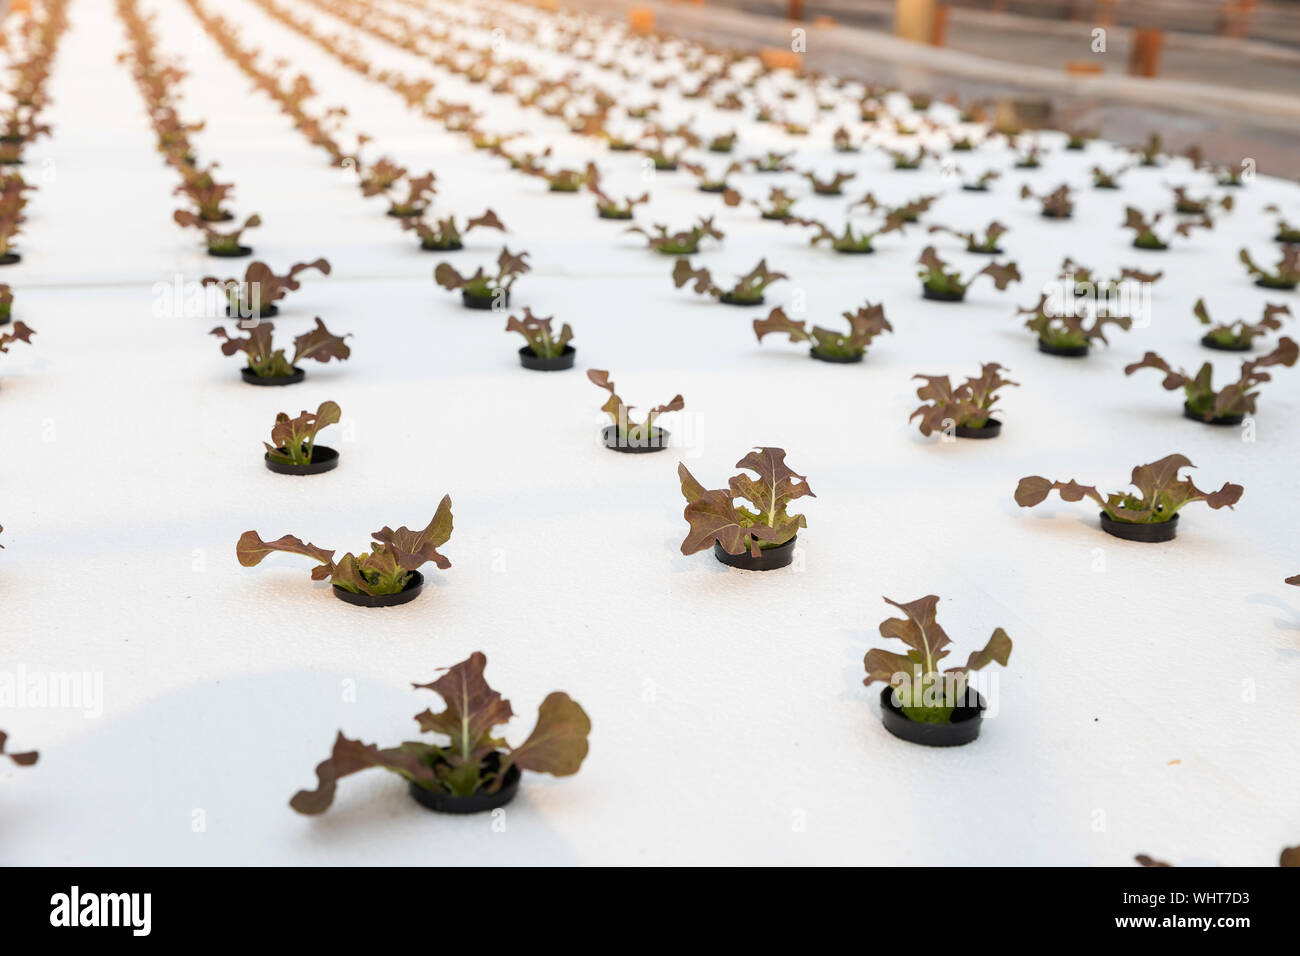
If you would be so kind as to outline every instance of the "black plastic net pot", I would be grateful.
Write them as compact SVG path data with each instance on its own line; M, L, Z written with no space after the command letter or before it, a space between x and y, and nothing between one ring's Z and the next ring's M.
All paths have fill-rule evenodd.
M313 445L310 463L296 464L275 461L270 456L270 452L264 453L264 461L267 468L273 472L286 475L312 475L319 474L332 470L337 466L339 459L339 453L335 450L326 446Z
M938 747L958 746L970 743L979 737L984 712L987 706L984 697L968 686L963 700L952 712L950 722L941 724L923 723L909 719L894 698L894 687L888 686L882 689L881 699L882 722L887 730L896 737L920 745Z
M1169 521L1150 523L1133 523L1114 520L1104 512L1100 512L1100 526L1106 533L1125 540L1148 543L1165 542L1175 539L1180 515L1174 515Z
M421 593L425 580L420 571L412 571L405 587L395 594L373 595L351 592L336 585L332 586L333 593L338 599L355 606L373 608L398 606L414 600Z
M762 571L780 569L792 563L797 538L797 534L784 544L762 549L758 558L753 557L747 549L739 555L734 555L728 552L718 543L714 543L714 555L718 561L730 567L746 570Z

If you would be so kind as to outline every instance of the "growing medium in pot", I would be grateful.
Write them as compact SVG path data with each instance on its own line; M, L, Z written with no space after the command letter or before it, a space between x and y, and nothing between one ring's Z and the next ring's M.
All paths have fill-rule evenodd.
M1133 468L1130 482L1137 492L1120 491L1103 495L1096 487L1082 485L1072 479L1067 482L1053 481L1040 476L1030 476L1021 479L1015 492L1015 501L1022 507L1034 507L1046 500L1054 490L1067 502L1077 502L1087 497L1101 507L1101 526L1107 533L1130 540L1147 541L1165 541L1174 538L1179 510L1192 502L1203 501L1212 509L1231 507L1239 500L1244 490L1241 485L1226 483L1217 491L1208 493L1196 487L1190 478L1179 478L1181 469L1194 467L1188 458L1180 454L1171 454L1159 460Z
M289 803L299 813L313 815L325 812L332 804L339 779L376 766L394 773L408 782L411 794L422 806L445 812L460 813L487 810L504 805L514 796L522 771L547 773L557 777L577 774L587 754L591 723L583 708L566 693L554 690L541 703L535 728L522 744L512 747L494 731L515 716L510 703L485 681L486 656L478 650L428 684L414 684L415 689L431 690L443 700L443 709L435 713L429 708L414 716L421 732L435 736L435 741L415 741L384 749L338 734L330 756L316 766L317 788L297 792Z
M734 465L743 472L732 477L725 489L707 490L700 484L683 464L679 463L678 471L682 493L687 502L683 515L690 528L680 550L686 556L712 547L717 559L730 566L756 570L767 570L788 565L792 559L794 542L799 529L807 526L806 516L787 512L789 504L800 497L815 497L804 476L796 473L786 465L784 449L758 446Z
M369 552L346 553L336 561L334 550L326 550L287 534L272 542L263 541L256 531L250 530L241 535L236 550L238 561L244 567L257 566L272 552L285 552L309 557L319 563L310 573L313 581L330 580L337 597L349 602L374 606L401 603L414 598L424 582L418 568L430 561L443 571L451 567L450 561L437 550L450 539L453 528L451 500L448 494L443 498L430 522L423 530L413 531L403 526L396 530L386 527L373 534ZM353 597L388 599L380 602L349 599Z
M904 618L888 618L879 625L880 636L901 641L909 648L901 654L872 647L864 656L865 686L879 681L889 685L882 690L882 719L887 729L898 737L921 744L945 746L965 744L977 737L984 707L981 697L969 686L968 675L994 662L1007 666L1013 642L1001 627L995 629L983 649L971 652L965 665L940 670L940 663L949 656L951 640L937 620L938 596L932 594L904 604L887 598L882 599L903 611Z

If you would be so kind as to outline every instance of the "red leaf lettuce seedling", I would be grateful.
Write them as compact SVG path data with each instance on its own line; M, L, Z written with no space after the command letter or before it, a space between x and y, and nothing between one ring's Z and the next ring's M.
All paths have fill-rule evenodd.
M930 225L928 233L946 233L963 240L966 245L966 251L973 253L998 255L1002 252L998 244L999 239L1009 231L1007 227L996 221L992 221L986 228L982 237L977 231L964 232L951 229L942 225Z
M926 246L917 261L923 268L917 273L923 284L923 291L930 296L945 300L959 301L963 299L968 288L978 277L988 275L999 291L1005 290L1012 281L1020 281L1021 276L1014 261L1005 265L994 262L989 263L968 278L963 279L961 274L938 256L933 246Z
M785 334L790 342L809 342L811 350L815 355L840 360L853 360L863 355L875 336L887 331L892 333L892 326L885 317L883 305L867 303L856 311L842 313L849 323L850 331L846 334L816 326L809 328L807 322L795 322L779 307L772 310L765 319L755 319L752 325L759 342L768 334Z
M321 429L339 422L341 418L341 407L333 401L324 401L315 413L303 410L297 418L291 418L284 412L278 413L272 430L270 443L263 442L268 459L277 463L293 465L307 465L312 463L316 437Z
M914 375L913 379L922 379L927 383L917 388L917 396L927 401L909 416L909 421L920 417L919 430L925 436L952 428L982 429L988 426L1001 389L1019 384L1001 377L1002 366L996 363L984 363L978 378L969 378L961 385L954 387L948 376Z
M589 369L587 374L591 382L609 393L609 397L600 409L610 416L621 444L655 443L655 432L660 430L654 427L655 420L662 414L681 410L685 407L683 395L678 394L667 404L654 407L648 411L644 422L636 423L631 420L630 413L635 406L626 406L615 391L615 384L610 380L608 370Z
M1294 365L1300 355L1300 348L1293 339L1283 336L1274 351L1259 358L1242 362L1240 379L1216 392L1212 383L1213 369L1210 362L1205 362L1194 377L1182 370L1174 371L1168 363L1154 352L1147 352L1141 361L1128 365L1124 374L1129 375L1142 368L1154 368L1166 374L1162 384L1165 390L1183 389L1185 393L1185 409L1188 414L1209 422L1256 413L1257 386L1271 380L1271 375L1262 369L1277 365L1289 367Z
M240 240L244 231L261 225L260 217L255 214L248 217L242 226L224 231L218 229L191 211L177 209L173 214L174 221L180 226L195 228L203 232L207 249L210 254L221 257L233 257L251 254L251 248L241 244Z
M829 242L836 253L859 254L868 254L873 252L873 242L876 237L895 231L904 232L905 222L901 215L889 215L879 227L872 231L855 232L852 222L846 222L842 232L837 235L822 221L811 219L802 219L792 220L795 224L806 226L815 226L818 231L810 240L810 244L815 246L823 242Z
M1021 198L1034 198L1040 202L1042 215L1047 218L1059 219L1070 218L1073 212L1074 205L1068 184L1062 184L1051 192L1042 194L1035 194L1028 185L1022 185L1020 193Z
M697 224L685 230L670 233L666 225L656 223L652 227L656 234L652 234L639 226L630 227L624 231L639 234L646 238L649 248L666 255L678 256L696 254L699 250L700 242L706 237L721 241L725 234L714 226L713 217L701 217Z
M321 319L317 316L315 328L294 338L294 354L292 360L287 358L285 349L274 349L272 327L270 323L259 323L250 330L247 337L233 337L221 326L216 327L209 333L222 339L222 353L229 356L241 352L245 353L248 367L257 376L263 378L278 378L293 375L299 362L310 359L327 364L332 358L342 362L350 356L350 347L344 342L348 335L336 336L325 327Z
M711 548L716 541L728 554L759 557L762 550L784 544L795 537L799 529L807 527L804 514L790 515L786 509L790 502L804 496L815 497L804 476L796 474L785 463L785 451L779 448L759 447L750 451L734 467L754 472L757 478L744 474L732 476L727 489L707 490L693 476L684 464L679 463L678 471L682 492L687 502L684 516L690 527L681 547L682 554L687 555Z
M1133 247L1141 249L1159 251L1167 250L1173 234L1186 238L1197 228L1212 229L1214 224L1208 216L1202 215L1200 219L1181 221L1176 225L1167 238L1162 238L1155 230L1164 217L1164 212L1156 212L1149 220L1141 211L1129 205L1125 211L1125 220L1122 227L1134 231Z
M762 305L765 288L776 281L789 278L785 274L769 270L764 259L749 273L739 278L731 290L724 290L713 283L709 269L694 270L688 259L681 258L676 261L672 274L675 286L680 289L689 282L693 282L692 290L698 294L713 297L724 303L742 305Z
M454 215L441 219L437 219L431 224L421 216L415 216L402 219L402 228L416 232L422 248L427 251L456 251L463 248L463 237L475 228L490 228L505 232L506 228L493 211L489 208L482 215L467 220L463 229L457 226Z
M1244 489L1238 484L1226 483L1216 492L1207 493L1197 488L1190 478L1180 479L1178 473L1181 469L1194 467L1188 458L1180 454L1172 454L1154 462L1134 467L1131 474L1131 483L1138 493L1114 492L1104 496L1094 486L1083 486L1072 480L1067 482L1053 481L1040 476L1030 476L1021 479L1015 492L1015 501L1022 507L1033 507L1043 502L1055 490L1065 502L1077 502L1086 497L1096 502L1111 520L1127 524L1159 524L1172 520L1181 508L1192 502L1203 501L1213 509L1233 506L1240 498Z
M590 720L584 710L564 692L551 692L542 702L535 728L523 743L514 748L492 732L514 716L510 703L488 685L483 675L487 661L483 652L474 652L469 658L452 667L434 682L412 686L433 691L443 699L445 710L435 713L428 709L415 716L421 732L447 737L448 743L407 742L386 750L338 734L330 757L316 767L317 789L300 791L290 800L290 807L303 814L322 814L332 803L339 778L373 767L385 768L424 790L456 797L497 793L510 776L525 770L560 776L575 775L587 755Z
M650 195L648 191L637 197L626 197L621 202L607 195L601 188L599 171L594 163L589 163L586 172L586 187L596 198L596 207L599 218L619 220L632 219L634 207L649 203Z
M1275 204L1271 204L1264 207L1264 211L1273 213L1278 215L1277 224L1277 231L1274 237L1275 241L1286 244L1300 244L1300 226L1295 226L1281 216L1281 208Z
M938 596L932 594L905 604L885 597L885 601L903 611L905 618L888 618L879 625L880 636L901 640L909 649L903 654L872 648L864 656L865 686L881 681L891 685L903 714L910 720L921 723L950 724L953 711L967 699L967 675L994 662L1006 667L1012 648L1012 641L1002 628L996 628L983 649L970 653L966 665L945 669L941 674L938 664L949 655L950 638L937 622Z
M531 270L526 260L530 253L524 252L514 256L507 248L503 247L497 258L497 274L489 276L481 266L470 276L463 276L448 263L442 262L435 268L434 277L438 285L450 291L460 289L466 297L473 300L504 304L508 302L510 291L517 278Z
M1219 348L1244 351L1251 348L1255 338L1282 328L1282 323L1278 316L1291 314L1288 305L1265 304L1261 318L1258 323L1251 324L1239 319L1232 323L1215 323L1209 315L1203 298L1197 300L1193 310L1195 316L1201 324L1211 326L1203 340L1214 343Z
M242 281L234 278L220 279L213 276L205 276L201 281L203 286L215 286L226 293L230 315L245 318L260 318L275 315L278 310L277 301L284 298L288 292L297 290L301 286L296 276L309 269L316 269L326 276L331 273L330 263L322 257L309 263L295 263L284 276L277 275L261 260L249 263Z
M566 347L573 337L572 329L568 323L563 324L558 337L553 334L551 326L553 317L542 318L534 316L529 308L525 306L522 320L512 315L508 319L505 331L521 333L532 352L539 358L556 358L562 355Z
M352 593L376 596L398 594L408 585L412 573L429 561L444 571L451 567L450 561L437 550L448 541L454 528L449 494L442 500L428 526L419 532L401 526L395 531L388 527L372 534L371 550L360 554L346 553L336 563L333 550L322 549L288 534L272 542L264 542L255 530L246 531L239 539L236 550L238 561L244 567L256 566L271 553L276 551L303 555L319 562L310 575L314 581L330 580L334 586Z
M1127 331L1132 327L1132 317L1112 315L1104 309L1095 310L1092 314L1085 308L1080 307L1073 311L1067 310L1058 315L1051 304L1052 297L1047 293L1043 293L1036 305L1026 308L1017 308L1017 315L1028 315L1025 327L1035 332L1043 345L1058 350L1084 349L1096 340L1109 345L1103 329L1109 323ZM1089 318L1093 319L1091 325L1086 324Z
M1260 287L1286 291L1295 289L1300 282L1300 246L1287 244L1283 248L1278 261L1271 273L1254 262L1247 249L1242 248L1239 253L1239 259L1246 266L1248 273L1256 278L1256 285Z

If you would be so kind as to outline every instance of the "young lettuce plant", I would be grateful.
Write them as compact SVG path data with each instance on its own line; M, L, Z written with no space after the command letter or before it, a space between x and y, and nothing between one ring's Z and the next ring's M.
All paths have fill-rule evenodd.
M1213 222L1204 214L1199 220L1188 220L1180 222L1163 237L1155 230L1164 217L1164 212L1157 212L1149 219L1136 208L1126 206L1124 228L1134 231L1133 247L1153 251L1166 251L1169 247L1169 242L1174 234L1186 238L1197 228L1212 229Z
M919 223L920 216L929 211L934 202L938 199L939 195L923 195L902 205L892 207L879 202L869 191L864 197L851 205L850 210L860 206L866 206L870 212L883 214L888 218L897 217L907 224Z
M839 196L843 194L843 184L856 178L856 173L850 172L838 172L828 179L819 178L815 172L809 171L803 174L811 185L815 194L826 196Z
M360 184L363 196L368 198L373 196L387 193L394 185L407 175L407 170L386 157L382 157L375 162L358 169Z
M884 332L893 332L892 326L885 317L883 305L867 303L855 312L844 312L843 317L848 320L850 330L847 334L817 326L808 327L808 323L792 321L781 308L774 308L765 319L754 319L753 326L758 341L770 334L785 334L790 342L809 342L811 358L834 363L860 363L875 336Z
M662 254L675 256L692 255L699 251L701 241L705 238L711 238L720 242L726 235L714 226L713 217L701 217L696 225L677 232L669 232L667 225L655 223L652 227L654 234L638 226L629 227L625 232L639 234L645 237L649 248Z
M713 175L707 167L701 164L695 164L683 162L682 167L693 174L697 181L697 187L700 192L715 194L724 194L730 192L729 178L732 174L740 172L746 167L740 162L730 162L720 176Z
M1022 185L1020 195L1022 199L1031 198L1038 200L1041 206L1041 215L1046 218L1057 219L1066 219L1072 216L1074 204L1068 184L1062 184L1050 193L1037 194L1027 185Z
M765 289L774 282L789 278L785 274L769 270L764 259L749 273L741 276L730 290L724 290L713 282L709 269L694 269L688 259L680 258L675 264L672 275L675 286L680 289L689 282L693 282L692 290L698 294L714 297L722 303L745 306L754 306L763 304Z
M1285 244L1300 244L1300 226L1293 225L1281 215L1281 208L1275 204L1270 204L1264 207L1264 211L1277 215L1277 230L1274 237L1274 241Z
M267 264L259 260L249 264L242 281L234 278L220 279L213 276L205 276L201 281L203 286L213 286L223 291L227 299L227 312L231 317L248 318L269 318L278 314L279 308L276 303L291 291L295 291L301 286L296 276L309 269L315 269L327 276L331 271L330 263L323 257L308 263L295 263L286 275L280 276L274 273Z
M632 218L635 207L649 202L650 196L648 191L637 197L626 197L621 201L613 199L602 190L600 172L593 162L587 164L585 184L588 190L596 199L596 207L599 218L615 220L628 220Z
M963 181L962 188L964 191L975 192L988 192L991 184L1001 177L1001 172L993 169L988 169L973 180Z
M937 255L934 246L927 246L917 261L923 268L917 273L923 284L923 297L939 301L962 301L970 285L982 275L988 275L999 291L1004 291L1012 281L1020 281L1021 276L1015 263L999 264L995 262L988 264L966 279Z
M6 747L8 736L4 731L0 731L0 756L8 757L15 765L23 767L33 765L38 762L39 755L38 751L22 752L16 753L7 751Z
M1248 414L1255 415L1258 386L1271 380L1271 375L1263 369L1273 366L1294 366L1300 354L1300 347L1293 339L1283 336L1273 352L1259 358L1242 362L1240 378L1217 392L1212 385L1213 369L1211 363L1205 362L1194 377L1182 370L1174 371L1168 363L1154 352L1147 352L1142 360L1125 367L1126 376L1142 368L1154 368L1166 374L1161 386L1166 390L1183 389L1185 394L1184 417L1217 425L1238 425Z
M760 200L745 200L737 190L729 189L723 195L723 200L726 205L735 207L745 202L759 210L761 218L772 221L787 222L795 219L793 209L797 199L778 187L772 187L766 205Z
M489 276L481 266L470 276L463 276L448 263L439 263L434 272L434 278L438 285L450 291L461 289L463 303L467 308L499 310L508 308L511 288L519 277L531 270L526 260L530 253L513 254L504 246L496 259L497 273Z
M606 370L590 369L587 374L592 383L608 392L609 396L601 410L610 416L613 423L602 430L602 442L608 448L622 452L645 452L658 451L666 448L670 434L667 430L656 426L655 422L661 414L683 410L685 406L683 396L678 394L667 404L654 407L647 412L645 420L639 423L632 421L630 415L633 406L626 406L615 390L615 386Z
M315 443L320 430L341 420L341 407L331 400L320 403L316 413L304 410L294 419L284 412L277 413L269 443L263 442L265 449L264 459L269 469L281 474L317 474L333 469L337 464L339 456L337 450Z
M1221 208L1224 212L1231 211L1234 205L1234 199L1230 196L1225 196L1218 199L1208 196L1197 198L1190 195L1186 186L1170 186L1174 199L1174 212L1181 215L1196 215L1205 216L1215 207Z
M1279 260L1272 271L1267 270L1255 263L1247 249L1243 247L1239 253L1239 258L1251 276L1255 277L1255 285L1264 288L1287 291L1294 290L1300 282L1300 246L1287 244L1283 246Z
M457 251L463 248L463 237L475 228L490 228L505 232L506 227L492 210L488 209L482 215L466 220L464 228L458 227L454 214L442 219L437 219L431 224L421 216L402 218L402 228L416 233L422 249L426 251Z
M1064 502L1077 502L1086 497L1099 504L1101 528L1109 534L1129 540L1148 542L1168 541L1175 538L1179 511L1188 504L1202 500L1213 509L1233 506L1243 494L1242 486L1226 482L1217 492L1203 492L1188 478L1179 478L1179 470L1196 467L1182 454L1171 454L1159 460L1132 468L1130 483L1138 492L1114 492L1104 496L1095 487L1081 485L1073 480L1066 482L1052 481L1039 475L1021 478L1014 495L1016 503L1022 507L1034 507L1046 500L1052 491L1057 491Z
M1121 166L1112 171L1108 171L1099 166L1092 166L1091 171L1094 189L1115 190L1120 188L1119 178L1129 170L1132 166Z
M782 153L769 151L761 157L750 159L749 162L755 172L762 173L773 173L791 171L795 168L787 161L795 154L791 152Z
M965 232L957 231L941 225L930 225L928 233L946 233L963 240L966 244L966 251L977 254L998 255L1003 251L998 244L1000 238L1008 232L1008 228L997 221L993 221L987 226L983 235L975 231Z
M787 510L791 501L806 496L815 497L804 476L793 472L785 463L785 451L779 448L757 447L744 456L734 467L752 472L755 477L742 473L731 478L726 489L706 490L681 462L678 469L682 492L687 502L683 515L690 527L681 547L682 554L688 555L713 547L716 559L729 566L752 570L771 570L791 564L797 533L808 525L804 514L790 515Z
M443 571L451 567L450 561L437 550L450 539L453 528L451 500L448 494L441 501L430 523L421 532L402 527L395 531L388 527L371 535L370 551L358 555L348 552L335 562L333 550L327 550L288 535L271 542L264 542L256 531L250 530L241 535L236 548L237 561L244 567L254 567L275 551L307 556L319 563L310 574L314 581L330 580L336 597L349 603L371 607L392 606L413 600L423 587L424 577L418 569L430 561Z
M402 199L390 199L390 205L386 214L391 217L402 219L420 218L429 207L436 193L435 174L431 171L422 176L406 178L407 196Z
M512 315L508 319L505 331L520 333L528 343L519 349L521 364L526 368L545 371L569 369L575 363L576 349L569 344L574 334L569 324L564 323L557 337L552 328L553 317L541 318L533 315L529 307L524 307L522 319Z
M900 640L909 648L902 654L872 647L864 656L865 687L879 681L886 684L881 693L882 722L891 733L910 742L934 746L965 745L978 736L985 704L980 694L969 686L969 675L994 662L1007 667L1013 643L1003 628L995 628L983 649L970 653L966 665L940 670L940 664L949 654L950 638L936 620L939 596L932 594L904 604L885 597L884 601L903 611L904 618L888 618L878 626L881 637Z
M874 252L873 243L877 237L895 231L904 232L905 224L902 216L894 215L886 218L882 224L872 231L855 231L852 222L846 221L842 232L838 234L832 232L826 224L818 220L806 219L794 220L799 225L817 227L817 233L810 239L810 244L815 246L823 242L829 242L834 251L841 254L870 254Z
M295 338L293 359L289 359L284 349L274 348L272 326L266 323L258 323L249 330L247 337L233 337L221 326L216 327L209 333L222 339L222 353L228 356L241 352L245 354L248 366L240 371L245 382L257 385L287 385L301 381L306 373L297 363L310 359L326 364L332 359L343 361L350 357L350 349L345 340L348 335L338 336L330 333L318 316L313 329Z
M1255 338L1277 330L1283 326L1279 316L1291 314L1288 305L1265 304L1260 322L1251 324L1240 318L1229 324L1215 323L1210 317L1203 298L1197 300L1193 312L1200 323L1211 327L1201 340L1202 345L1214 349L1228 351L1249 351L1253 346Z
M1005 387L1015 387L1019 384L1001 376L1002 366L996 363L983 363L979 377L969 378L961 385L954 387L948 376L915 375L912 379L923 379L925 384L917 388L917 396L926 401L909 416L909 421L919 418L919 431L927 437L936 432L951 433L963 438L994 438L1000 433L1001 422L991 417L999 397L998 392Z
M412 686L433 691L443 699L444 709L437 713L427 709L414 716L421 732L446 738L446 742L408 742L386 749L338 734L329 757L316 767L317 785L314 790L300 790L289 802L293 810L308 815L324 813L333 802L339 779L369 768L383 768L408 781L410 795L423 806L439 812L463 813L491 810L506 804L516 795L523 770L561 776L577 774L587 754L591 721L580 705L563 692L553 691L543 700L534 729L521 745L512 748L493 731L515 716L509 701L489 686L484 677L487 660L483 652L474 652L469 658L447 669L436 681Z
M260 217L256 214L249 216L241 226L232 230L221 231L189 210L176 210L173 214L174 222L183 227L190 227L200 230L204 235L208 254L215 257L228 257L233 258L251 255L253 251L251 247L241 244L240 240L244 231L261 225Z
M1037 334L1039 351L1049 354L1070 357L1082 357L1087 355L1094 340L1109 345L1103 329L1109 324L1128 331L1134 323L1131 316L1113 314L1104 309L1068 308L1058 312L1050 295L1043 293L1035 306L1017 309L1017 315L1028 315L1024 326Z
M904 151L891 149L886 151L892 160L893 169L901 171L910 171L920 169L924 160L933 154L923 146L919 146L915 153L908 153Z

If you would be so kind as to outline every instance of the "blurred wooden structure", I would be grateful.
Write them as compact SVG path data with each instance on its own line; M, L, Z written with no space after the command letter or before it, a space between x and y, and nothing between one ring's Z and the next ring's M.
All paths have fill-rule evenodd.
M653 34L655 27L655 14L652 8L641 6L635 6L628 9L627 17L630 30L634 33L644 36Z
M893 34L919 44L931 44L934 36L935 10L936 6L935 0L895 0L893 27Z
M1154 77L1158 74L1160 54L1164 43L1164 30L1148 28L1139 28L1134 31L1130 55L1128 72L1133 75L1147 77Z

